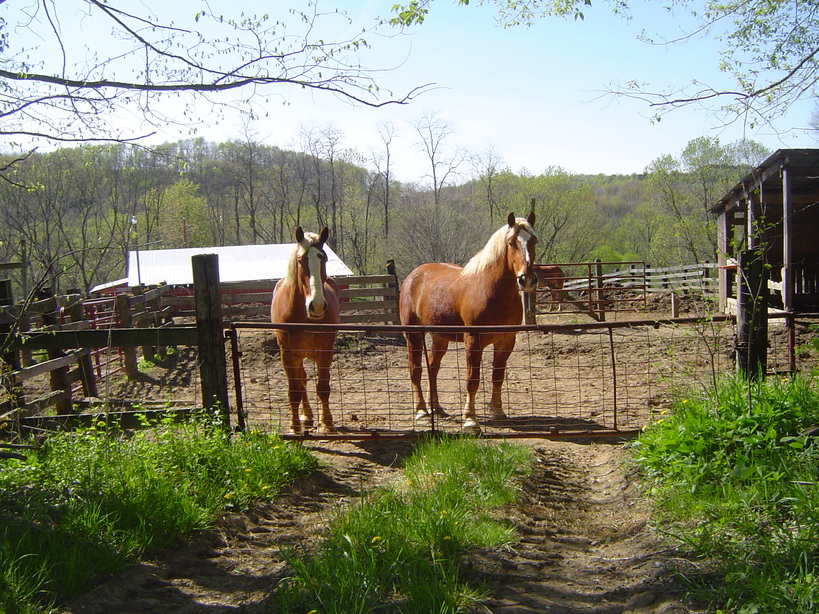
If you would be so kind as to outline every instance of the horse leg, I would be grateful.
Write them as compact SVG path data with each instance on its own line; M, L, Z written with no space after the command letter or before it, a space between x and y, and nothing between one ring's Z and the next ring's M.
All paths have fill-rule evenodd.
M423 348L423 333L405 333L405 337L407 342L409 371L415 409L415 421L424 420L429 418L421 387Z
M449 342L443 336L432 334L432 347L430 351L428 370L430 394L429 395L429 410L439 417L447 417L448 415L441 406L439 400L437 382L437 378L440 368L442 360L447 351Z
M504 421L509 420L503 409L501 392L505 377L506 365L515 345L516 337L514 333L497 340L494 344L493 366L492 379L492 393L490 403L490 408L493 421Z
M306 392L306 372L304 368L302 358L297 358L290 352L283 350L281 354L283 366L288 380L288 396L291 409L291 422L290 426L293 433L298 435L302 433L302 429L309 430L313 428L313 418ZM300 416L299 409L300 405L304 405L304 412Z
M483 349L481 343L479 335L465 334L464 336L467 368L467 399L462 414L463 420L462 431L480 434L481 431L476 418L475 408L476 402L476 397L480 381L480 373L482 354Z
M317 377L316 390L321 406L321 426L320 431L324 433L331 433L336 432L329 405L330 389L331 365L333 357L332 350L322 352L317 363Z

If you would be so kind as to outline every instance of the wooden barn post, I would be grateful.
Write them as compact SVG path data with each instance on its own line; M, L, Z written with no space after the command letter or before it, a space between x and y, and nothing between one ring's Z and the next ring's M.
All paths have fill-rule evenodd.
M225 349L225 338L222 318L221 297L217 254L198 254L191 257L193 274L196 322L199 348L200 375L202 384L203 406L207 409L218 411L226 428L230 427L230 413L227 382L227 365Z
M756 250L746 250L739 254L739 282L737 324L738 331L735 351L738 370L750 379L764 378L767 365L767 318L768 298L767 275L760 252Z

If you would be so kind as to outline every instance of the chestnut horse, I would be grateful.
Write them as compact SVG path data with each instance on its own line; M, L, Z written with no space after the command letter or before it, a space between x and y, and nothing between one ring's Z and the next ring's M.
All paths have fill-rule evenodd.
M337 283L326 272L327 257L324 247L329 235L329 229L325 226L319 235L303 231L301 227L296 227L295 236L297 245L289 259L285 276L276 284L271 303L271 323L316 323L339 324L340 314ZM277 328L276 333L281 359L288 381L288 393L291 410L291 429L295 435L313 428L313 414L307 395L307 377L303 362L305 358L315 361L317 376L316 391L321 404L321 432L334 432L335 428L329 407L330 385L330 369L333 358L337 331L284 330Z
M522 324L523 308L519 291L533 291L538 283L534 268L535 247L537 236L533 228L535 216L532 211L527 218L517 218L511 212L506 223L491 236L484 248L463 267L454 264L430 263L419 266L410 273L402 284L399 302L401 323L407 325L485 326ZM441 363L450 341L465 341L467 372L467 399L463 409L463 431L480 432L475 413L475 402L480 379L480 370L483 350L489 345L494 345L491 405L493 422L506 419L502 404L501 392L507 362L516 342L516 333L500 332L474 333L432 333L432 346L428 352L429 408L425 403L421 387L424 335L420 332L406 332L410 376L417 421L432 419L432 414L447 416L438 400L437 377Z
M535 265L535 271L538 277L538 288L544 287L549 289L551 300L549 306L549 311L561 311L562 302L567 299L563 286L566 279L565 274L561 267L554 265Z

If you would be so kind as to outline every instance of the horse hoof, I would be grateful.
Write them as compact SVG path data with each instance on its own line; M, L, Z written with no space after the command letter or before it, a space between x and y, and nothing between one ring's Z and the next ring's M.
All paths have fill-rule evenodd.
M291 434L294 435L298 436L302 435L302 430L301 425L291 425L290 428Z
M434 409L434 414L436 417L440 417L444 418L449 416L449 415L444 409L439 406Z
M319 430L319 433L326 434L333 434L338 432L334 426L333 424L322 424Z
M502 411L498 413L493 413L489 423L494 426L501 426L501 427L510 425L510 421L507 415Z
M306 432L312 431L314 428L314 422L312 418L310 419L306 419L302 418L300 422L301 428Z
M464 433L477 435L481 434L481 429L477 422L473 419L469 418L464 421L461 429Z
M429 422L431 417L429 413L425 410L421 409L416 412L414 419L417 422Z

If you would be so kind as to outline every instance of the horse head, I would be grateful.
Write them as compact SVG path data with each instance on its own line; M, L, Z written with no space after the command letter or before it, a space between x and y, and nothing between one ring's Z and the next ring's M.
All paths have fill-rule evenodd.
M298 247L298 256L299 282L305 290L306 299L305 303L307 314L310 319L321 319L324 315L327 305L324 293L324 283L327 278L326 269L327 256L324 247L329 235L329 230L326 225L319 235L307 232L306 234L300 226L296 228L295 236Z
M534 211L531 211L526 218L516 218L513 212L508 215L507 245L508 243L507 256L509 268L515 272L519 289L523 291L532 291L536 289L538 279L534 268L535 256L535 248L538 238L533 228L535 217Z

